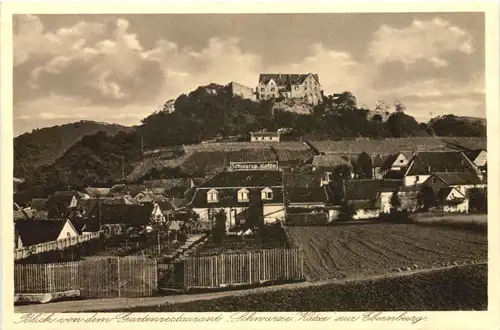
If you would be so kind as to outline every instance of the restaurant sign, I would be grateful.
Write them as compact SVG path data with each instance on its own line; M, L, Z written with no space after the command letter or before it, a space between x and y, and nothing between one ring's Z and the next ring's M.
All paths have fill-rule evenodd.
M239 171L260 170L279 170L278 163L279 162L230 162L230 166L229 167L230 171Z

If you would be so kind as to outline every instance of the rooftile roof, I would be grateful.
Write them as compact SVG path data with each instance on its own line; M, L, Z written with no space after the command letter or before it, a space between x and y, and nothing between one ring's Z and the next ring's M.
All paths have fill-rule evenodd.
M310 73L304 74L281 74L260 74L259 78L259 82L262 82L266 84L272 79L276 82L276 84L280 86L287 85L297 85L302 84L307 77ZM313 75L319 83L319 77L317 74L313 74Z
M481 180L480 179L476 174L472 173L449 173L444 172L446 173L434 173L434 177L435 176L445 182L446 184L451 185L472 185L481 184Z
M228 171L220 172L199 187L238 187L236 188L245 187L264 187L281 186L283 182L282 177L282 171Z
M416 155L407 172L406 175L429 175L436 172L458 172L475 173L475 170L469 161L462 152L456 151L452 151L450 152L421 152Z
M37 244L56 240L60 234L62 229L68 220L20 220L15 222L15 227L16 231L20 236L24 246L33 245Z

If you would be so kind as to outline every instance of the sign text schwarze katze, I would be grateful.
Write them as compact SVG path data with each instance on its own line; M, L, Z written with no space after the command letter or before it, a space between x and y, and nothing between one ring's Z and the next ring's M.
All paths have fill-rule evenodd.
M231 162L229 168L231 171L252 170L277 170L279 169L278 164L277 162Z

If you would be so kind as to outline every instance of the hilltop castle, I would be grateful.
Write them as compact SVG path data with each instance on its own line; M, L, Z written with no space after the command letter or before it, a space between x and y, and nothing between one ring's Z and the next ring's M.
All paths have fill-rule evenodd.
M322 102L322 90L318 75L310 73L306 74L280 74L260 74L258 84L255 89L233 82L229 83L229 88L232 94L245 99L258 100L281 99L289 99L298 100L305 104L316 105Z
M318 75L310 73L306 74L280 74L260 74L259 81L256 90L257 99L261 100L270 99L276 99L281 97L287 99L299 99L308 104L316 105L322 102L322 91Z

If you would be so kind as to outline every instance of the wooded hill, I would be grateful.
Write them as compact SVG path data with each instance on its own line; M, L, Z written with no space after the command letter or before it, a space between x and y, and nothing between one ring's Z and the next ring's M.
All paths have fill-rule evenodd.
M486 128L484 122L461 118L451 115L432 119L429 123L419 123L405 112L404 105L398 103L390 110L386 120L371 115L369 110L359 108L353 95L347 91L339 97L325 96L325 103L315 107L311 114L300 114L273 109L273 101L255 102L232 96L225 86L212 84L198 88L187 95L181 95L175 100L175 112L158 111L143 119L141 125L133 128L89 122L82 122L42 129L16 137L14 142L15 156L15 175L26 178L24 188L76 185L97 185L122 179L122 157L126 177L134 167L144 163L141 151L198 143L208 140L223 140L231 138L243 141L248 140L250 132L261 130L275 131L280 128L291 128L292 132L285 137L291 140L336 140L349 137L385 138L390 137L463 136L486 137Z

